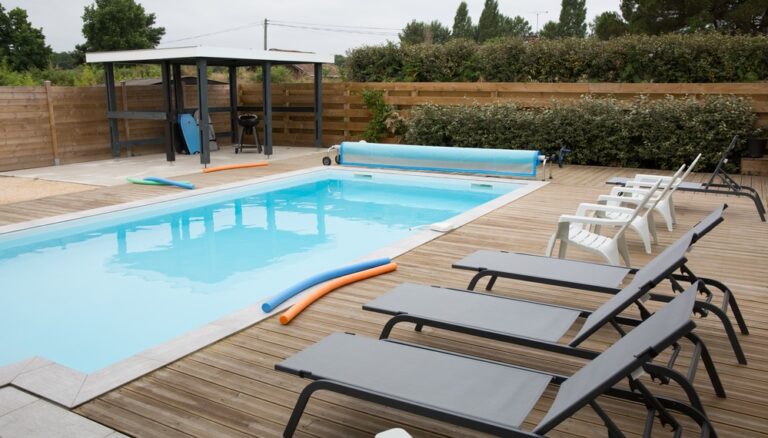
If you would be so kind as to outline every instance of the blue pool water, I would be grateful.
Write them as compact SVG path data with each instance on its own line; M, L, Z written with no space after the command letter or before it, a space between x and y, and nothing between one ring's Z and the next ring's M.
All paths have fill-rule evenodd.
M342 265L418 232L420 227L445 220L520 187L514 184L496 183L491 186L466 180L328 171L319 172L102 215L0 236L0 309L0 367L37 354L87 374L250 305L310 275Z

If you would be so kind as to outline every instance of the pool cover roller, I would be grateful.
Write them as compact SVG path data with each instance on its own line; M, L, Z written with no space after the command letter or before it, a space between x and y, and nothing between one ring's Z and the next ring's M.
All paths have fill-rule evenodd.
M545 157L541 155L538 150L520 150L407 145L354 142L342 142L339 147L339 163L344 165L419 170L478 173L527 177L535 177L537 166Z
M279 316L279 320L282 325L287 324L311 304L332 291L339 288L355 282L386 273L391 272L397 269L397 264L391 261L390 263L350 274L330 280L319 287L310 294L298 301L287 310Z
M261 305L264 312L270 312L287 300L301 292L317 284L342 276L388 264L392 261L388 258L380 258L357 263L343 267L326 271L310 277L287 288L270 298Z

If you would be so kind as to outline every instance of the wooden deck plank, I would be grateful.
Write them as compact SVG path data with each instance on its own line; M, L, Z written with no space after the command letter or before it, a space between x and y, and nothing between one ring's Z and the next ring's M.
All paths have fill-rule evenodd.
M450 268L451 263L480 248L509 250L542 254L549 235L554 231L559 214L574 212L579 202L591 201L609 189L604 183L609 176L631 176L639 170L570 165L555 171L555 179L547 186L397 258L398 271L339 289L304 312L289 326L282 326L273 317L77 408L77 412L132 436L279 436L299 392L309 381L273 370L274 364L332 332L345 331L376 337L387 317L361 310L361 305L404 281L464 288L472 274ZM723 201L729 204L725 222L699 242L689 256L691 266L698 274L721 280L735 292L752 334L739 337L750 362L746 367L737 363L718 321L710 317L696 320L697 331L710 348L729 396L718 400L709 385L703 368L698 371L696 386L721 437L758 437L768 432L768 224L761 223L750 200L706 194L677 193L679 223L674 232L661 231L652 255L645 254L636 235L628 234L633 265L642 266ZM369 436L388 427L404 427L416 436L482 436L476 433L418 416L332 394L319 394L310 404L296 436ZM395 338L565 374L578 370L583 361L428 328L418 334L406 325L394 331ZM166 194L167 190L125 185L0 206L0 223L9 223ZM501 279L494 290L499 294L575 307L596 308L607 299L607 295ZM270 167L183 177L203 187L318 165L318 155L274 162ZM645 413L630 404L605 399L603 406L630 437L639 434ZM603 432L598 417L584 409L550 435L562 437L589 437ZM610 330L601 330L587 342L589 348L604 349L617 338ZM551 389L525 422L530 427L543 417L554 393ZM741 177L740 182L755 186L766 199L767 177ZM569 258L596 261L600 259L569 249ZM659 393L681 397L674 387L652 386ZM564 338L574 335L577 325Z

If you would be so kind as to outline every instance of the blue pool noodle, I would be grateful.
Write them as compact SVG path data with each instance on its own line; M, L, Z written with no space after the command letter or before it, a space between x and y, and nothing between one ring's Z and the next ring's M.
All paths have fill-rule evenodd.
M380 258L354 264L320 273L306 279L289 287L272 297L262 304L262 310L266 313L270 312L287 300L299 293L317 284L339 277L390 263L392 261L388 258Z
M147 181L152 181L165 184L179 187L187 189L194 189L195 187L193 184L185 183L158 177L148 177L143 179Z

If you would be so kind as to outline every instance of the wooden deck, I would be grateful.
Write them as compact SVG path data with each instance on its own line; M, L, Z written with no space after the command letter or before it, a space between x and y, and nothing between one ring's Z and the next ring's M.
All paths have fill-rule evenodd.
M376 337L387 318L361 310L361 305L404 281L465 288L471 274L449 268L452 262L482 247L541 254L560 214L574 211L579 202L591 201L609 189L603 183L609 176L634 174L635 170L576 166L556 171L552 184L397 258L398 271L336 290L284 327L273 317L201 350L77 408L78 413L127 434L141 437L232 436L279 437L300 391L309 381L274 371L274 364L336 330ZM750 200L704 194L676 194L679 224L674 232L660 231L660 245L654 246L655 255L718 205L727 201L726 221L703 239L690 254L690 265L698 274L716 278L730 286L738 298L752 334L740 337L749 361L747 366L738 365L714 318L697 320L697 331L711 349L729 397L718 400L708 383L703 369L699 370L696 386L721 437L753 437L768 435L768 224L761 223ZM481 436L473 431L345 397L321 393L311 400L296 436L370 436L389 427L403 427L417 437L454 436ZM580 360L429 329L419 334L405 328L394 331L397 338L561 373L572 372L581 364ZM163 189L128 185L77 193L0 207L0 223L9 223L164 194ZM597 308L608 296L500 279L494 290L512 296L585 308ZM315 165L319 156L279 162L265 168L183 177L200 185L207 186ZM605 435L598 417L585 409L550 435L579 438ZM642 428L645 412L625 403L606 399L602 404L623 430L637 436ZM641 266L649 260L639 241L629 234L633 265ZM529 428L543 417L553 394L551 389L525 422ZM587 346L600 350L617 338L611 331L601 331ZM744 177L765 196L768 187L768 178ZM681 397L675 389L651 384L655 391ZM576 250L570 250L569 257L598 261ZM669 436L657 425L658 436Z

